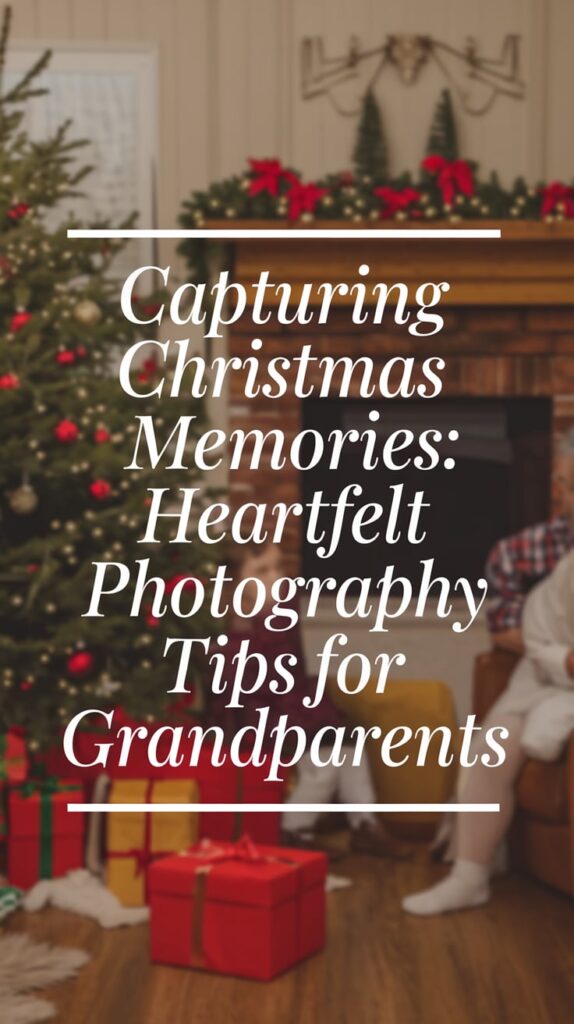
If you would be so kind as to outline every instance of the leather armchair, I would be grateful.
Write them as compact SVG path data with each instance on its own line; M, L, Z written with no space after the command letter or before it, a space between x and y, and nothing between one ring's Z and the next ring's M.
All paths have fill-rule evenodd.
M540 880L570 895L574 895L574 737L573 733L566 753L558 762L550 763L529 759L524 766L517 784L517 809L510 836L510 855L513 866L527 870ZM474 711L479 719L483 718L506 687L518 656L502 650L494 649L477 656L474 669L473 700Z

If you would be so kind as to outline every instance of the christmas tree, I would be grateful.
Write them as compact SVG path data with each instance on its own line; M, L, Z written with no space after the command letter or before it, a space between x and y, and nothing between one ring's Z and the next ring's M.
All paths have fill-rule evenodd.
M372 89L369 88L365 94L362 105L353 157L354 165L356 174L359 179L367 178L375 184L382 184L388 180L388 159L386 143L380 110Z
M458 139L454 112L450 90L444 89L441 94L433 115L426 151L427 155L438 155L449 161L458 160L459 154Z
M156 620L146 606L139 617L130 617L131 586L115 597L112 611L103 618L84 618L93 585L94 561L117 561L133 567L135 560L150 557L150 574L167 581L168 591L181 576L210 576L206 552L196 541L182 549L166 543L147 546L137 543L146 530L148 487L163 485L151 470L125 472L133 457L138 415L158 415L157 399L129 399L111 369L119 354L136 340L135 328L122 317L119 302L120 283L113 276L113 259L118 245L67 239L68 218L54 231L46 227L76 192L87 169L77 169L78 143L68 141L68 125L44 142L32 142L23 129L24 105L40 91L36 83L49 58L47 53L15 87L5 91L0 81L0 326L0 518L3 540L0 559L0 724L23 726L33 750L55 741L62 725L81 709L119 704L132 716L154 718L168 702L177 667L163 657L165 638L181 636L181 623L170 614ZM183 412L196 416L189 439L203 429L202 408L195 400L169 400L156 421L160 448ZM149 393L159 372L153 359L139 366L136 388ZM185 636L209 636L210 625L201 613L185 623ZM198 486L197 473L170 471L169 486ZM0 42L0 74L4 68L9 20L6 12ZM153 315L150 297L137 299L142 320ZM202 666L194 665L190 674L198 683Z

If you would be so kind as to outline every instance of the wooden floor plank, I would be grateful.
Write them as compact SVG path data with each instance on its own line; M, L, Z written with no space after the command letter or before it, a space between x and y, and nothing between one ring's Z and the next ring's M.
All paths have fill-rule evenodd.
M78 980L54 988L46 994L58 1008L58 1024L167 1024L266 1024L443 1024L453 1022L470 1024L569 1024L574 1017L574 907L571 901L527 879L511 877L497 881L495 898L483 909L432 919L418 919L402 914L400 897L437 878L442 871L420 859L403 865L356 857L345 860L335 871L353 878L353 887L329 895L328 943L325 952L267 985L149 964L147 926L105 932L88 920L53 909L36 915L14 914L9 926L57 944L84 947L92 958Z

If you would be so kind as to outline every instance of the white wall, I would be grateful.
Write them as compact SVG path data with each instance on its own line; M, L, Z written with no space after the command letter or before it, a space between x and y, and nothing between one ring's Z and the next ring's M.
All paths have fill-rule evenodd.
M570 50L574 32L574 0L300 0L18 0L14 5L14 39L42 42L103 42L110 46L146 45L157 49L159 60L159 130L158 221L167 228L175 224L180 201L193 189L242 168L247 156L278 155L310 176L349 167L356 126L355 119L338 115L326 97L303 102L300 86L300 46L303 36L322 35L329 55L344 53L350 34L356 34L363 46L375 46L390 32L428 33L459 48L473 34L484 54L496 57L505 32L521 34L525 101L501 98L487 115L475 118L458 109L463 153L498 171L506 181L521 172L532 178L574 177L574 134L570 129L574 75ZM431 114L444 80L436 66L426 66L418 82L406 88L391 68L386 70L375 88L384 113L394 169L415 168L423 153ZM338 100L352 103L367 81L364 77L338 93Z

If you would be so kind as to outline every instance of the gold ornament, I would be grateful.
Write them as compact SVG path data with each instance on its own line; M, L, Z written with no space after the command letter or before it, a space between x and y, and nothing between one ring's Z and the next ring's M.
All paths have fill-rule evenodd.
M27 515L32 513L36 508L38 504L38 497L32 486L28 484L22 484L20 487L8 494L8 501L11 509L18 515Z
M73 315L76 321L86 326L94 326L102 319L102 312L99 306L91 299L83 299L77 303L73 310Z

